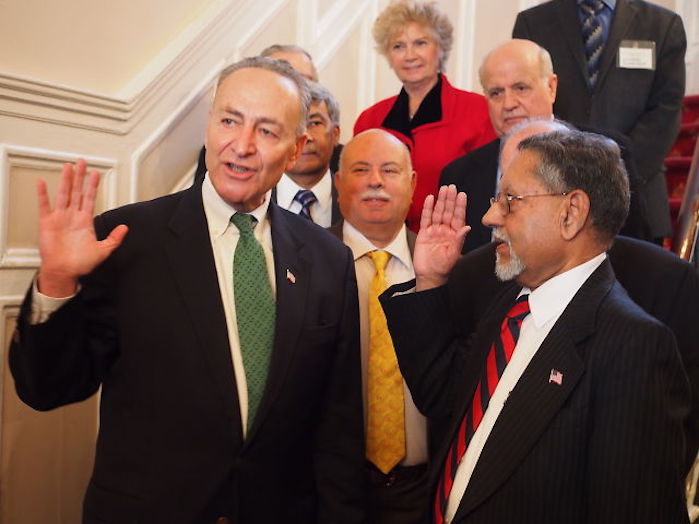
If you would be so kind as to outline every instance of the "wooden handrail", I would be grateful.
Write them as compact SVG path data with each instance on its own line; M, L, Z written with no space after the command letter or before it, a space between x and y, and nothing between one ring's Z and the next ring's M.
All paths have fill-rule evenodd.
M682 258L691 262L694 254L697 240L697 234L699 227L699 139L695 144L694 152L688 176L685 190L678 218L678 228L673 240L672 250Z

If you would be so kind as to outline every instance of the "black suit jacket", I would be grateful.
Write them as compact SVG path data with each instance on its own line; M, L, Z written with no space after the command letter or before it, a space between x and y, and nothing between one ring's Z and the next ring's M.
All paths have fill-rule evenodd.
M440 185L455 184L458 190L467 193L468 200L466 223L472 228L465 240L462 250L464 254L491 241L492 229L483 225L481 219L490 207L490 197L495 196L501 139L498 138L486 145L456 159L446 166L441 173ZM631 197L628 217L622 229L621 234L649 241L651 238L645 203L641 190L642 184L638 177L634 161L629 148L628 140L614 132L606 133L582 125L580 130L605 134L619 145L622 157L628 172Z
M618 0L609 36L601 57L598 81L593 94L588 87L586 76L586 62L576 0L553 0L519 13L513 31L513 37L533 40L549 51L559 80L554 112L559 117L576 124L589 124L604 129L612 129L622 133L630 138L646 198L652 237L671 236L666 183L662 172L663 160L674 141L679 128L685 85L685 63L686 37L681 18L675 13L643 0ZM656 70L617 68L617 53L622 40L651 41L655 43Z
M255 422L244 439L225 316L201 196L201 183L181 193L111 211L95 219L100 238L120 223L131 228L124 242L103 265L82 280L80 293L40 325L28 324L31 293L24 302L9 360L20 398L40 411L85 399L101 387L101 419L94 470L85 499L84 522L116 523L157 522L179 523L212 522L220 515L228 515L237 523L363 522L363 432L356 290L353 261L349 250L325 231L271 204L269 208L275 265L277 307L275 340L266 388Z
M683 494L683 445L682 422L689 408L689 390L671 331L636 306L616 281L610 263L606 260L580 288L539 348L508 399L484 447L453 522L460 523L529 522L543 523L599 523L604 522L683 523L688 521ZM382 298L401 366L417 404L428 416L450 416L452 423L431 471L432 487L436 486L449 446L469 405L483 368L487 352L520 288L512 282L503 286L467 343L454 326L463 320L450 307L449 294L469 292L468 284L454 275L447 286L424 292L390 298L390 290ZM562 385L548 380L552 369L562 373Z

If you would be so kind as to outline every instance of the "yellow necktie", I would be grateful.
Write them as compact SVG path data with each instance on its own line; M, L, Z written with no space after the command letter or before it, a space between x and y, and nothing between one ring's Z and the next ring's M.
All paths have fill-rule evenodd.
M382 308L377 297L387 288L385 276L385 268L391 255L384 251L374 251L369 253L377 270L370 285L369 296L369 310L370 338L367 377L367 402L368 406L366 456L382 473L387 473L405 457L405 432L403 382L399 369L395 352Z

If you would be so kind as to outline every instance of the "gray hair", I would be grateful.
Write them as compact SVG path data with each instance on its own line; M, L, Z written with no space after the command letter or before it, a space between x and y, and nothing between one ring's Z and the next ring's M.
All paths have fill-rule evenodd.
M500 147L500 152L502 152L506 144L515 136L520 134L525 130L530 127L542 125L548 128L544 131L538 131L527 136L559 131L578 130L573 125L565 121L559 119L543 117L532 117L516 124L501 138Z
M378 15L373 27L373 34L377 51L384 56L388 57L391 38L401 31L409 22L415 22L427 26L431 32L440 50L439 59L439 69L443 72L453 43L453 27L446 15L439 10L435 2L426 2L418 0L398 0L391 3Z
M340 125L340 109L338 100L334 96L326 87L319 83L311 82L309 84L310 88L312 103L316 103L325 102L327 109L328 115L332 124L337 127Z
M310 63L313 74L314 80L318 80L318 74L311 54L305 49L300 46L291 44L274 44L267 47L261 52L259 56L266 57L272 57L272 55L279 53L294 53L306 55Z
M236 71L247 68L257 68L267 70L278 74L283 77L290 79L295 85L299 94L299 99L300 119L296 129L296 136L298 137L305 133L311 99L311 92L308 83L287 61L260 56L245 58L224 68L220 74L217 83L217 89L226 78Z
M520 151L530 150L536 153L540 161L534 174L550 192L566 192L578 189L586 193L590 201L590 210L591 222L601 241L609 245L624 223L628 214L630 198L628 176L620 155L620 149L614 141L601 135L573 130L568 130L534 135L524 139L517 145Z

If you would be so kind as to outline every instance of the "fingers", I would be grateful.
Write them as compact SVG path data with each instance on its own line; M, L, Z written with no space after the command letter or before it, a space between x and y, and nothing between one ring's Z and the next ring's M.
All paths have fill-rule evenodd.
M39 217L42 218L49 214L51 210L50 205L46 183L44 179L37 179L37 196L39 213Z
M421 216L420 225L421 230L430 226L432 222L432 218L434 203L434 195L430 194L425 199Z
M443 223L443 219L445 208L445 204L448 186L440 186L436 202L433 209L432 218L432 225L439 225Z
M76 162L73 179L69 206L77 210L80 210L83 198L83 188L87 167L85 160L79 157Z
M73 178L73 165L69 163L65 163L63 166L61 175L56 195L55 208L60 209L67 208L70 203L70 195L72 190Z
M458 230L464 227L466 219L467 194L460 192L455 195L454 206L452 209L451 221L450 225L453 230Z
M82 206L82 210L86 212L90 215L94 215L94 208L100 181L100 174L95 170L91 170L87 186L83 199Z

